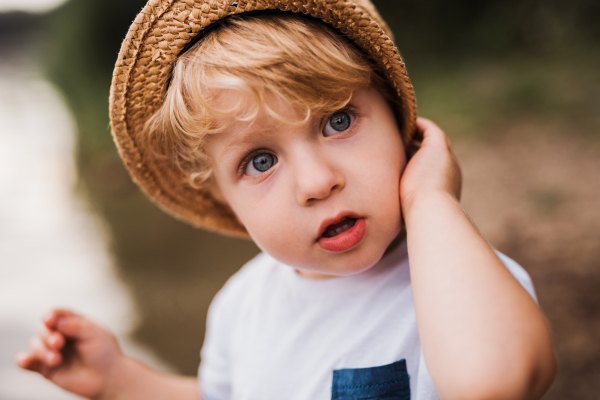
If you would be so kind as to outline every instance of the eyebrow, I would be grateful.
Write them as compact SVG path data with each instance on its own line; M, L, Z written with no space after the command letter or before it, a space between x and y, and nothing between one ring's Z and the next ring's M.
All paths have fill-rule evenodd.
M244 133L235 135L227 141L223 149L219 153L218 160L225 158L234 150L239 147L252 144L256 140L252 140L255 136L264 137L262 138L269 136L270 129L254 129L251 127Z
M228 142L218 155L218 161L222 160L227 157L229 153L231 153L237 146L238 148L240 144L238 141L234 140L229 140Z
M237 147L250 144L254 142L253 138L257 137L261 139L264 139L275 134L276 129L270 124L263 128L254 124L254 120L244 133L235 135L227 141L223 149L218 153L218 160L221 160L234 150ZM311 116L311 121L314 118L319 119L318 114ZM308 123L309 125L316 122L313 121Z

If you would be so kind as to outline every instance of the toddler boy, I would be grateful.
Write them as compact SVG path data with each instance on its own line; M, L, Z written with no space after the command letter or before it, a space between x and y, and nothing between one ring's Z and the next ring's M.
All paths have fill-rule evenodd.
M132 26L117 62L111 96L112 128L122 157L137 183L165 210L195 225L230 234L249 236L264 251L232 277L211 304L197 388L195 380L160 374L123 355L110 334L87 319L62 309L50 312L29 353L18 358L19 366L39 372L68 391L96 399L200 398L205 399L538 399L548 389L556 369L548 327L535 301L529 276L513 261L492 250L459 205L461 173L444 133L430 121L417 119L411 85L384 23L369 1L150 1Z

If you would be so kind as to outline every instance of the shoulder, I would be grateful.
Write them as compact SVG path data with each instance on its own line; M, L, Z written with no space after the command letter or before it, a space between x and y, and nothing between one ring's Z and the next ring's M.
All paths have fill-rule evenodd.
M537 299L532 281L529 275L517 262L500 252L496 250L494 250L497 255L516 280L518 281L537 303Z

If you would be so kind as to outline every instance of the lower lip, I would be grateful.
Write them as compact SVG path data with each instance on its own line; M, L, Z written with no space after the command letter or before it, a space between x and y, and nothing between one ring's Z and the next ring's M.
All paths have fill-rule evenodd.
M366 223L363 218L359 218L351 228L333 237L327 238L322 236L318 241L319 246L324 250L331 252L336 252L336 253L348 251L358 245L362 240L366 232Z

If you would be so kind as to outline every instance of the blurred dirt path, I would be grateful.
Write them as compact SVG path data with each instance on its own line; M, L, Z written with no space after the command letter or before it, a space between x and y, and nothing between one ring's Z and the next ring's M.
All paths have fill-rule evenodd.
M488 139L475 141L460 140L453 144L464 173L463 205L483 233L494 246L521 264L531 275L542 307L551 325L559 360L559 374L551 392L543 399L595 399L600 390L600 244L600 141L592 136L587 137L571 130L568 126L545 126L539 123L518 123Z

